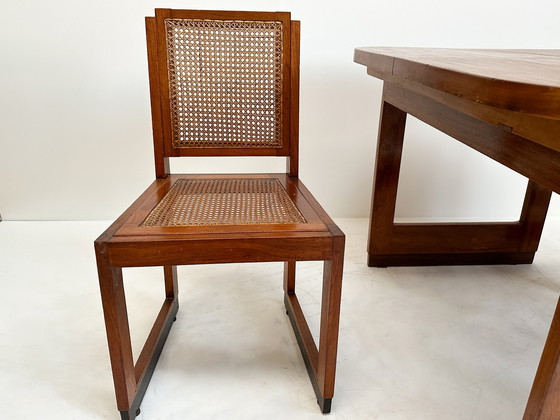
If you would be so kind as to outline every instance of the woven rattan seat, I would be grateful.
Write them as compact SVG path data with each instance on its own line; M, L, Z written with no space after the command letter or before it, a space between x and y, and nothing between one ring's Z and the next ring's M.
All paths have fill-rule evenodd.
M194 226L217 225L268 224L305 223L304 219L280 183L276 178L215 178L189 180L183 179L176 181L167 194L150 213L141 226Z
M178 310L178 288L177 269L178 265L280 261L284 263L283 295L285 306L305 363L322 413L330 411L334 388L344 248L344 235L298 178L299 72L299 22L290 20L290 13L200 11L157 9L155 17L146 18L146 24L156 179L145 191L95 242L100 287L117 403L122 419L134 419ZM166 297L152 329L136 361L133 357L122 273L124 267L163 266ZM170 158L182 156L278 156L287 158L287 173L219 175L205 174L170 174ZM295 293L296 261L324 261L319 343L315 342ZM188 417L187 413L174 413L179 417Z

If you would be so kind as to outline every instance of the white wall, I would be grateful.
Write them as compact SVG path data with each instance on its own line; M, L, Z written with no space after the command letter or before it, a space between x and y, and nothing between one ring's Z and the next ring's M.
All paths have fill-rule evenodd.
M368 213L381 88L381 82L366 75L365 68L352 62L353 48L366 45L495 48L559 48L560 36L560 2L553 0L528 2L519 0L423 1L416 0L323 2L255 0L207 1L106 1L21 0L3 3L0 14L0 211L4 220L113 219L154 179L143 16L152 15L154 7L292 11L292 18L302 20L301 79L301 178L335 218L364 216ZM457 218L473 217L514 218L518 213L525 182L518 176L413 120L408 127L398 211L400 217ZM216 167L206 159L187 163L188 168L230 171L230 160L219 160ZM243 171L252 164L243 161ZM273 162L273 170L284 167Z

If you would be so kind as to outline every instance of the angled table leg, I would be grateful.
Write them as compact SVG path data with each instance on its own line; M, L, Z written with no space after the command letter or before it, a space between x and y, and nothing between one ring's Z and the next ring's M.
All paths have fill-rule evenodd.
M560 415L560 299L559 299L545 345L533 384L523 418L525 420L550 420L557 419Z
M519 252L531 253L533 257L539 244L547 213L550 200L552 195L552 191L529 179L527 187L524 201L519 222L523 227L523 235L519 243Z
M390 248L391 242L396 203L399 174L400 170L407 113L383 100L382 105L375 166L368 244L368 265L376 266L376 256L381 254Z
M523 264L532 262L540 239L551 195L550 189L529 180L520 220L516 222L482 223L439 223L403 224L394 222L396 199L406 117L408 113L494 159L516 170L527 166L523 158L513 163L504 159L500 151L504 149L503 144L513 145L519 138L499 128L450 108L431 99L385 82L376 160L368 245L368 265L378 267L416 265L485 264ZM542 152L533 144L519 142L518 149L514 150L516 156L524 156Z

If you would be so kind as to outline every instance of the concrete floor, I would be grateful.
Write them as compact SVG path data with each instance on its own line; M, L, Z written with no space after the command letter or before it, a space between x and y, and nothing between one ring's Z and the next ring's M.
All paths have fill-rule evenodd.
M139 420L166 419L495 419L509 420L521 418L560 290L560 238L560 219L548 220L535 264L523 266L435 267L374 269L365 266L366 219L337 219L347 238L336 391L331 415L321 415L282 302L282 263L181 267L179 271L180 310L145 397ZM117 419L92 242L108 226L108 222L4 222L0 226L0 419ZM162 269L125 269L128 306L136 355L163 300ZM322 264L303 263L298 266L298 292L312 330L317 332Z

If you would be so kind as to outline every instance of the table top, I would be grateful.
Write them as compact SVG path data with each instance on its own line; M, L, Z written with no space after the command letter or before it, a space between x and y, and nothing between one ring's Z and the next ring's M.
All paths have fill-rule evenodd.
M369 75L393 82L413 83L444 92L480 104L516 112L547 118L560 119L560 50L506 50L472 49L406 48L398 47L364 47L355 49L354 61L367 66Z

